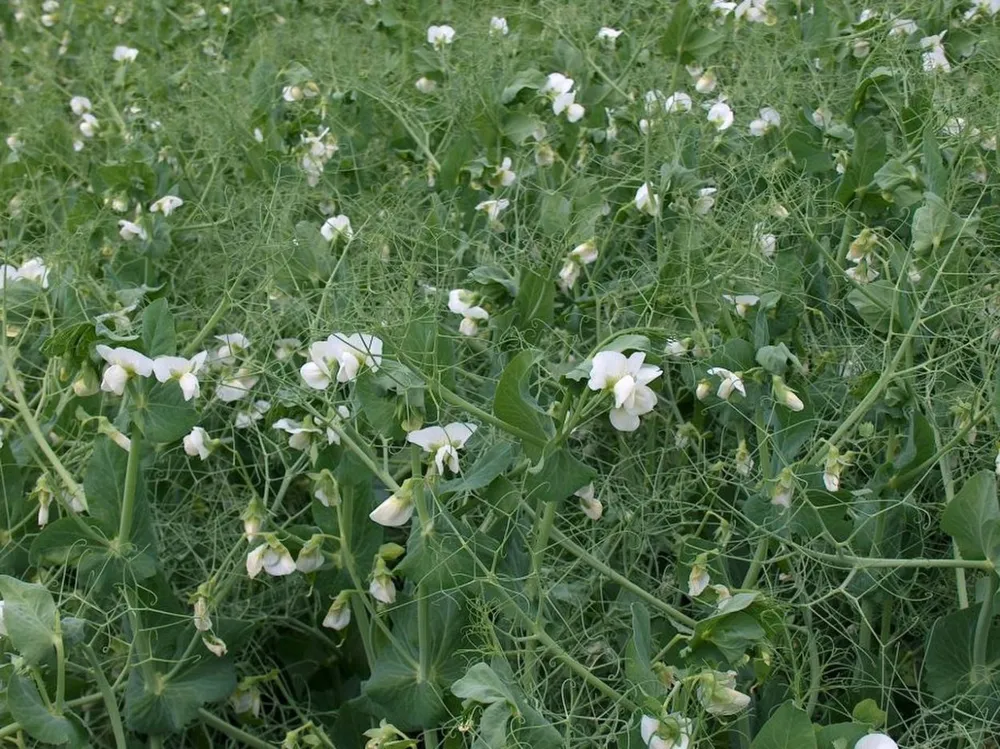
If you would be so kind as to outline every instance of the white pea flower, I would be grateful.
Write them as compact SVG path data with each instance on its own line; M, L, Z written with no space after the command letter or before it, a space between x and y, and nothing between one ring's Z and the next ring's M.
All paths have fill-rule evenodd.
M582 266L578 263L571 259L567 259L560 270L558 276L558 283L560 288L564 293L568 293L575 285L578 280L582 270Z
M603 514L603 504L595 496L595 489L592 482L574 493L579 499L580 508L588 518L594 521L600 520Z
M772 384L775 401L785 406L793 411L798 412L804 410L804 404L797 394L793 392L779 375L773 375L772 380Z
M247 573L251 579L255 578L262 570L271 576L284 576L293 573L296 569L295 562L287 549L282 543L272 536L268 536L264 542L248 554L246 562Z
M854 746L854 749L898 749L897 743L886 734L878 733L873 733L865 736L858 740Z
M830 445L826 456L824 460L824 470L823 477L824 485L828 492L837 492L840 488L842 470L853 462L854 456L853 452L841 453L836 446Z
M322 434L323 430L313 424L308 419L304 422L300 422L296 420L287 418L281 418L272 424L272 428L285 432L290 435L288 441L289 447L296 450L303 451L309 449L312 441L312 435L317 434Z
M737 19L745 17L750 23L773 23L773 17L767 6L768 0L744 0L734 8L734 14Z
M746 390L740 373L731 371L721 367L713 367L707 370L707 375L720 377L721 381L717 391L717 395L720 399L728 401L734 391L739 393L746 398Z
M714 70L710 69L699 75L695 84L695 88L698 93L705 94L713 93L716 89L717 85L717 77Z
M665 346L665 353L671 357L680 357L686 355L689 351L691 340L689 339L668 339Z
M148 240L148 235L145 229L139 224L123 219L118 222L120 229L119 234L123 240L128 241L134 238L138 238L143 241Z
M247 397L253 387L260 378L251 374L247 368L240 368L234 377L224 380L216 389L216 398L224 402L234 402Z
M121 396L129 379L136 377L149 377L153 371L153 361L144 355L131 349L123 347L112 348L102 344L96 346L97 353L110 365L104 372L101 385L101 390Z
M99 121L95 116L89 113L84 113L78 126L79 132L87 139L94 138L99 128Z
M242 429L250 427L254 422L262 420L264 416L271 406L271 402L264 400L256 400L249 408L239 411L235 414L234 424L235 428Z
M849 279L862 286L875 280L880 276L880 272L872 265L869 258L863 258L852 267L845 269L844 273Z
M494 174L493 181L504 187L508 187L516 181L516 173L511 169L512 165L512 161L510 157L504 157L500 166L498 166Z
M218 348L214 354L213 359L213 363L224 365L231 365L235 363L236 357L246 352L250 345L250 341L242 333L236 332L234 333L214 336L216 340L220 341L223 345Z
M49 512L52 499L52 494L49 492L38 492L39 507L37 517L37 523L40 528L44 528L49 523ZM2 608L2 601L0 601L0 608ZM6 632L0 631L0 635ZM3 621L0 621L1 626Z
M732 110L728 104L722 100L712 105L708 112L707 119L719 132L724 131L731 127L734 121L734 115Z
M677 91L665 99L663 106L666 113L683 113L688 112L692 109L693 101L688 93L681 91Z
M124 45L119 45L114 48L112 56L114 61L121 62L132 62L136 60L138 54L138 50Z
M300 340L296 338L282 338L275 341L273 349L275 358L279 361L285 361L291 359L296 352L300 349L302 344Z
M339 631L344 629L350 624L351 618L351 610L349 604L349 596L342 591L334 600L331 604L322 622L323 627Z
M857 59L863 59L869 55L871 51L871 41L864 39L856 39L852 46L852 55Z
M771 233L758 234L758 247L762 255L768 259L772 259L776 252L776 236Z
M435 91L437 87L437 82L434 80L425 76L421 76L417 80L414 85L419 92L425 94L429 94Z
M574 80L560 73L552 73L547 76L545 84L539 89L539 94L550 97L553 113L557 116L565 112L568 121L572 123L577 121L583 117L585 113L584 108L575 102L576 93L572 90L575 84Z
M89 113L92 107L91 101L86 96L73 96L70 100L70 107L74 115L81 116L86 113Z
M637 352L628 357L618 351L602 351L594 356L588 386L592 391L611 391L614 396L614 405L609 414L610 422L615 429L628 432L635 431L640 426L640 417L652 411L657 402L657 397L648 384L660 376L662 371L659 367L644 364L645 353Z
M427 42L436 49L440 50L453 43L455 36L455 31L451 26L445 25L438 26L433 25L428 27L427 32Z
M761 137L774 130L780 127L781 123L780 113L771 107L764 107L759 110L759 118L755 119L750 123L749 128L750 134L755 137Z
M352 334L334 333L325 340L313 343L309 350L310 361L304 364L300 369L301 376L307 386L319 390L324 390L335 380L340 383L346 383L355 380L363 368L367 368L374 372L379 369L382 359L383 342L379 338L365 334Z
M42 258L36 257L24 262L15 272L15 278L9 280L21 279L40 284L43 289L49 288L49 276L50 270L45 264ZM7 266L3 269L4 281L0 286L1 289L8 278Z
M646 715L642 716L640 724L640 731L642 738L648 749L690 749L693 722L679 713L671 713L659 719Z
M227 654L227 647L225 642L220 638L212 634L204 635L203 634L202 641L206 648L216 656L221 658Z
M487 216L492 226L499 228L503 228L498 218L502 212L507 209L510 204L509 200L503 199L488 200L480 202L474 209L484 212Z
M648 183L643 183L637 191L634 200L635 207L640 211L654 217L658 215L660 211L661 200L659 196L651 191Z
M915 21L907 18L897 17L892 20L889 35L891 37L899 36L906 37L918 32L918 27Z
M460 327L460 332L467 336L476 336L479 331L479 323L489 320L489 312L477 304L478 295L465 289L454 289L449 292L449 300L448 305L450 311L463 317Z
M150 212L161 212L164 217L169 217L173 211L183 205L184 201L180 197L172 195L167 195L150 204L149 208Z
M490 37L499 34L505 37L509 32L508 23L504 17L499 17L493 16L490 21L489 30Z
M282 97L285 102L292 103L302 100L304 97L304 93L300 87L295 85L289 85L282 88Z
M260 533L262 525L264 519L265 511L259 499L253 497L241 515L241 519L243 522L244 535L249 543L252 543Z
M153 360L153 371L160 384L176 380L181 388L185 401L198 397L200 393L200 387L197 374L203 366L208 356L208 351L202 351L190 359L176 356L161 356Z
M709 9L720 15L719 24L727 16L734 11L737 5L736 2L729 0L713 0Z
M260 690L252 683L247 684L241 683L230 697L229 702L235 712L239 715L250 715L259 719L262 708Z
M744 318L751 307L756 306L760 300L759 296L747 294L731 295L723 293L722 298L735 306L735 309L740 318Z
M923 70L927 72L938 70L945 72L951 72L951 65L946 55L942 42L945 32L941 32L940 34L923 37L920 41L921 48L925 50L922 54L922 62Z
M319 534L314 534L303 546L300 551L296 560L296 568L299 572L308 573L318 570L325 564L325 558L322 551L323 536Z
M706 187L699 190L698 197L692 206L693 210L696 215L707 215L715 205L717 189L716 187Z
M780 203L775 203L771 210L771 215L780 220L787 219L790 215L790 213L784 205Z
M433 426L409 432L406 440L421 447L425 452L433 454L435 465L439 474L443 476L446 467L453 473L458 473L460 469L458 453L477 429L477 425L470 423L451 423L444 426Z
M391 604L395 602L396 596L396 589L392 579L392 576L383 559L378 556L369 587L369 593L378 601L387 604Z
M560 73L552 73L547 76L546 81L539 90L540 94L545 95L557 95L567 93L571 91L575 84L574 80Z
M330 218L325 221L320 230L323 237L328 241L332 241L338 238L343 238L349 242L353 237L353 231L350 220L346 215L341 214Z
M735 689L737 675L735 671L723 673L712 671L701 675L697 692L700 701L707 712L715 716L730 716L738 714L748 707L751 701L750 696Z
M688 596L692 598L696 598L702 594L707 588L710 583L710 575L708 570L704 565L704 559L699 555L700 562L696 561L692 566L690 571L688 583Z
M610 47L614 47L617 38L622 35L623 31L621 30L609 27L601 27L597 33L596 38L598 40Z
M206 430L199 426L195 426L190 433L183 438L183 447L186 454L192 457L197 456L203 461L207 459L214 448L216 441L211 439Z
M411 478L406 480L398 490L384 501L369 514L371 520L385 527L400 527L409 522L414 513L413 488L418 479Z
M203 632L212 630L212 622L208 610L208 604L207 599L203 596L198 596L194 605L193 621L197 630Z
M795 478L790 468L786 467L781 472L778 477L772 490L771 504L786 509L790 508L792 499L795 491Z

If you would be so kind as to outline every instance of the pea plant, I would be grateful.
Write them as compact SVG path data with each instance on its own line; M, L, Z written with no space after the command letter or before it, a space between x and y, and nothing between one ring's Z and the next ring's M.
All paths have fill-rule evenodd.
M996 621L1000 555L1000 285L996 91L1000 49L996 1L702 0L470 4L441 0L278 0L224 4L10 0L0 11L0 195L3 199L0 364L0 737L2 746L341 748L891 749L993 747L1000 732L1000 624Z

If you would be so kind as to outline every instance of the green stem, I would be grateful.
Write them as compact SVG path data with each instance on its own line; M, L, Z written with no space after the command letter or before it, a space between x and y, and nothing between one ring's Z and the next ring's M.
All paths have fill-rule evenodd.
M594 556L572 541L556 528L552 528L551 536L554 541L568 552L599 572L642 599L648 604L661 612L676 623L681 625L688 629L693 629L698 622L647 591ZM534 511L522 502L522 506L530 515L535 516Z
M342 559L354 586L359 592L352 596L353 607L370 672L374 669L375 655L371 640L371 631L364 596L365 588L356 568L355 562L348 535L345 528L344 515L342 503L338 503L336 508L340 541L340 551Z
M544 602L542 595L542 567L545 551L548 545L550 536L553 529L556 512L556 502L544 502L542 513L534 513L534 538L531 553L532 585L532 594L538 598L538 616L539 620L543 619Z
M223 297L204 326L199 331L183 350L183 356L189 357L196 353L199 347L215 327L228 310L230 305L230 299L228 295Z
M377 478L388 488L394 492L399 491L400 485L394 480L392 476L387 474L367 452L359 446L340 424L332 422L328 426L339 435L342 445L351 450L373 474Z
M878 558L831 554L809 550L805 552L810 556L846 568L864 569L883 568L897 568L949 569L960 568L994 571L994 563L989 560L902 558Z
M223 733L246 746L256 749L277 749L279 748L246 732L239 728L228 723L207 710L203 708L199 708L198 713L203 722L209 726Z
M994 600L997 592L999 577L994 573L990 573L987 578L987 590L979 614L976 627L973 646L973 667L975 676L980 679L986 679L985 672L989 638L993 617Z
M124 493L123 494L118 539L119 549L124 552L130 543L137 488L138 473L141 449L141 433L137 427L132 428L130 438L130 446L126 469Z
M545 446L548 441L508 423L473 404L459 395L439 384L428 381L428 387L434 391L442 400L466 411L483 422L488 423L530 444L541 447Z
M769 549L770 539L766 536L760 539L753 558L742 583L741 589L751 589L756 583Z
M93 649L89 643L84 643L83 648L85 655L91 666L95 680L100 691L100 696L104 701L115 740L116 749L128 749L121 717L116 698L110 685L106 678L100 663Z

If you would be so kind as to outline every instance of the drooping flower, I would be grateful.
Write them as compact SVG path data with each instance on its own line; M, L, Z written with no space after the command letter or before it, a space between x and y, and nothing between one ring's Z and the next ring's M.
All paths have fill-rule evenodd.
M643 183L637 191L634 200L634 204L639 211L655 217L659 214L661 202L660 198L656 193L652 193L648 183Z
M706 187L700 189L697 198L694 202L692 208L696 215L707 215L715 205L717 189L716 187Z
M284 576L293 573L296 569L295 562L286 547L272 535L268 534L265 538L265 541L247 555L246 566L249 577L253 579L262 571L272 576Z
M749 706L751 700L750 696L735 689L737 672L733 671L722 673L715 671L704 672L700 677L697 691L698 697L706 711L710 714L716 716L730 716L738 714Z
M349 596L346 592L342 591L337 596L331 604L322 622L323 627L339 631L344 629L350 624L351 618L351 610L349 604Z
M603 514L603 505L600 500L596 498L594 484L591 482L574 493L579 499L580 508L588 518L594 521L600 520Z
M313 534L301 548L295 563L296 568L299 572L306 573L314 572L322 567L326 561L322 551L323 538L322 534Z
M262 420L264 416L271 407L271 403L266 400L255 400L248 408L236 412L234 420L234 428L243 429L250 427L254 422Z
M328 218L321 227L321 235L328 241L334 241L335 239L342 238L349 242L353 237L353 231L349 217L342 214Z
M717 86L717 77L713 69L708 69L697 78L695 86L697 92L703 94L709 94L714 92Z
M897 743L886 734L878 733L872 733L863 737L856 742L854 749L898 749Z
M41 257L34 257L22 263L15 273L15 278L29 281L35 283L40 284L43 289L49 288L49 275L50 271ZM7 278L7 273L6 266L3 273L5 279ZM6 282L6 280L0 285L0 289Z
M141 225L127 220L123 219L118 222L120 229L119 234L123 240L128 241L134 238L138 238L143 241L148 240L148 235L145 229Z
M429 94L435 91L437 87L437 82L433 79L423 76L422 76L416 80L414 84L415 88L421 93L425 94Z
M690 96L686 92L678 91L666 98L663 105L665 113L682 113L689 112L692 108L693 102Z
M724 300L734 305L736 311L740 318L744 318L751 307L757 306L760 300L759 296L748 294L740 294L736 295L722 294Z
M597 33L596 38L599 41L610 47L614 47L618 37L622 35L623 31L621 30L610 27L601 27Z
M220 638L213 634L207 634L202 636L202 641L206 648L216 656L221 658L227 654L227 647L225 642Z
M754 466L754 462L748 448L745 439L740 439L735 456L735 465L737 473L745 477L749 475Z
M324 390L335 380L340 383L346 383L355 380L363 368L367 368L374 372L381 366L383 345L382 339L366 334L352 334L334 333L325 340L313 343L309 349L310 360L300 367L300 374L307 386L319 390Z
M463 335L472 336L477 335L479 323L489 320L489 312L478 304L479 296L473 292L463 289L452 289L449 293L448 307L450 311L463 317L460 327L460 331Z
M497 167L493 176L492 182L498 186L507 187L513 184L516 180L516 173L511 169L512 165L512 161L510 157L504 157L501 164Z
M508 199L502 198L483 201L476 205L475 210L484 212L487 216L491 225L495 228L503 228L498 218L502 212L507 209L510 203Z
M235 363L237 356L241 355L247 351L250 345L250 341L241 333L235 332L229 334L217 335L214 338L224 344L216 350L212 359L213 363L227 366Z
M640 731L642 738L648 749L689 749L693 727L692 721L679 713L671 713L659 719L646 715L642 716L640 724Z
M724 131L731 127L734 121L734 115L732 110L726 102L722 101L718 101L712 105L708 112L707 119L719 132Z
M150 212L161 212L164 217L169 217L173 211L184 204L183 199L177 196L171 195L166 195L150 204L149 208Z
M619 351L602 351L594 356L588 386L592 391L606 391L614 394L614 405L609 414L610 423L620 431L635 431L640 426L640 417L652 411L657 402L657 396L648 385L662 374L662 370L656 366L644 364L645 352L637 352L627 357Z
M923 70L927 72L932 72L936 70L940 70L947 73L951 71L951 65L948 59L942 41L945 33L944 31L939 34L923 37L920 41L920 47L926 51L922 53L922 62Z
M773 486L772 491L771 504L784 509L790 508L792 499L795 491L795 477L790 467L785 467L779 475Z
M229 698L229 704L237 715L250 715L259 719L262 708L261 696L259 688L249 679L243 679Z
M755 232L757 236L758 247L761 253L765 258L772 259L776 252L776 236L772 233L764 233L761 231L763 227L760 223L755 228Z
M704 555L699 555L692 566L689 574L688 587L688 596L692 598L696 598L702 594L707 588L710 583L710 573L706 566L706 560Z
M780 113L771 107L764 107L759 110L759 118L752 120L749 126L750 135L757 137L761 137L774 130L780 127L781 123Z
M290 448L304 452L310 447L314 434L322 434L323 430L313 424L311 418L307 417L303 422L288 418L281 418L274 422L272 428L285 432L290 435L288 442Z
M203 366L208 356L208 351L202 351L190 359L176 356L161 356L153 360L153 371L158 381L165 383L176 379L181 389L186 402L198 397L200 393L200 387L197 374Z
M499 34L505 37L509 32L508 24L505 18L495 16L490 19L489 31L490 37Z
M208 610L208 602L205 597L199 595L195 601L193 616L193 621L197 630L203 632L212 630L212 622Z
M433 426L409 432L406 440L421 447L424 451L433 455L435 465L439 474L444 475L446 467L453 473L458 473L460 469L458 453L477 429L477 425L470 423L451 423L444 426Z
M88 113L84 113L81 117L78 127L81 134L86 138L90 139L96 136L99 129L99 120L92 114ZM82 149L74 149L78 150Z
M114 48L112 56L114 61L121 62L132 62L136 60L138 54L138 50L124 45L119 45Z
M413 515L415 509L413 495L414 485L420 480L411 477L403 482L399 489L376 507L369 515L371 520L385 527L400 527L409 522Z
M917 33L919 29L915 21L907 18L897 17L892 20L889 35L891 37L901 36L904 37Z
M72 96L70 100L70 107L74 115L80 116L91 111L92 105L90 99L84 96Z
M153 371L153 362L146 356L129 348L123 347L112 348L102 344L96 346L97 353L110 365L104 372L101 385L101 390L121 396L128 380L134 377L149 377Z
M798 412L804 410L804 404L797 394L789 388L782 377L778 375L773 375L772 380L772 385L775 401L785 406L793 411Z
M721 367L713 367L707 370L707 375L720 377L721 381L717 391L717 395L720 399L728 401L734 391L739 393L746 398L746 390L740 373L731 371Z
M428 27L427 32L427 42L432 45L435 49L440 50L446 46L452 44L455 38L455 31L450 25L433 25Z
M566 294L573 287L578 279L583 267L596 261L598 257L598 250L593 240L589 240L576 246L568 255L559 273L559 286Z
M369 593L378 601L387 604L391 604L395 602L396 596L396 590L391 573L383 558L377 557L369 588Z
M183 447L186 454L191 457L198 456L203 461L207 459L213 450L217 441L211 439L207 431L203 428L199 426L195 426L188 435L183 438Z
M251 373L248 369L241 367L236 373L236 375L223 381L216 389L216 398L224 402L234 402L246 398L259 378Z

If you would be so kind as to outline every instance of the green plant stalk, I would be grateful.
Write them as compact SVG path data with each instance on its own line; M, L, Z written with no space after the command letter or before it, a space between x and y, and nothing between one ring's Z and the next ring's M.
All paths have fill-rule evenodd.
M55 629L55 635L53 642L56 654L56 674L57 678L55 704L55 708L59 713L63 712L65 700L66 663L65 650L65 645L62 634L61 621L60 617L57 614L54 625Z
M880 558L830 554L809 550L805 552L811 557L837 565L843 568L866 569L881 568L912 568L935 569L950 569L961 568L991 571L995 569L992 561L988 560L901 558Z
M429 389L444 401L466 411L481 421L488 423L524 441L539 447L544 447L548 441L506 422L472 403L459 395L439 384L428 380L426 383Z
M338 503L336 509L340 538L341 554L344 564L353 583L359 592L352 596L354 613L358 621L358 626L370 672L374 669L375 655L371 640L371 632L366 603L363 597L365 588L356 568L348 537L345 529L343 508L342 503Z
M417 681L422 683L430 680L431 647L430 626L429 594L424 583L419 581L417 587L418 640L419 652L419 665ZM425 537L432 533L431 520L424 493L424 485L423 481L416 481L413 491L413 498L418 514L421 534ZM411 450L412 476L419 476L421 472L421 455L419 447L414 445Z
M987 577L987 590L978 616L973 645L973 667L978 679L985 679L988 645L993 616L994 599L995 599L1000 579L996 574L991 573Z
M91 666L95 680L106 707L108 717L115 740L116 749L128 749L121 716L114 693L102 670L101 665L90 643L84 643L83 648L84 653Z
M359 446L340 424L332 422L329 425L340 437L342 445L350 449L381 482L393 492L399 491L400 485L394 480L392 476L387 474L367 452Z
M276 746L256 737L229 723L203 708L199 708L198 713L203 722L213 728L240 742L244 745L253 749L279 749Z
M653 595L588 552L572 541L556 528L552 528L551 536L554 541L568 552L618 584L644 600L648 604L661 612L676 623L681 625L688 629L692 629L696 626L697 621ZM522 502L522 506L534 517L534 511Z
M554 525L556 513L556 502L544 502L541 512L535 511L534 516L533 542L531 553L531 562L532 576L531 595L538 598L538 614L539 620L544 619L544 604L542 598L542 584L541 579L544 556Z
M142 444L140 430L134 425L130 435L130 446L126 468L125 483L117 541L121 552L126 551L131 541L131 535L137 489L138 471Z
M182 356L191 357L198 349L201 344L208 336L228 310L231 302L228 296L224 296L217 306L208 320L205 324L183 350Z
M766 536L759 541L750 565L741 584L741 589L751 589L756 583L763 566L763 563L766 558L770 543L770 539Z

